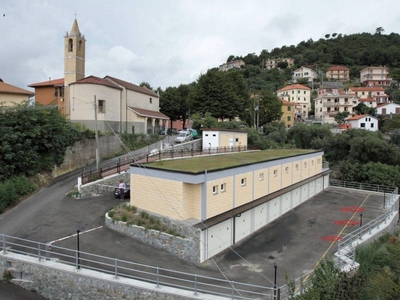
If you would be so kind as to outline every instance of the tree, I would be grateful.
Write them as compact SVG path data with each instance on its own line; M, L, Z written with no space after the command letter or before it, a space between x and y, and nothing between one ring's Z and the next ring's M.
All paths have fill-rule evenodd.
M245 113L245 109L248 105L249 94L247 86L240 71L233 70L226 72L222 72L215 70L210 70L205 74L200 76L190 96L190 105L192 111L201 113L203 115L208 112L214 117L222 120L227 119L231 120L236 116L244 117Z
M231 62L235 60L235 56L234 55L230 55L227 60L227 62Z
M273 121L279 121L283 114L282 109L282 103L277 96L268 90L263 90L259 98L259 101L257 101L255 109L259 114L259 127L269 123Z
M191 86L187 85L181 85L177 88L173 87L168 87L165 91L160 94L160 111L165 114L169 117L171 121L182 120L185 125L188 117L190 108L190 104L189 100L191 91L192 90Z
M339 125L344 123L346 118L348 117L350 113L348 111L344 111L342 112L338 112L335 116L334 118L335 120Z
M150 90L153 91L153 89L149 83L144 81L140 83L139 86L144 87L145 87Z
M380 27L376 28L375 34L381 35L382 31L383 33L384 31L383 27Z
M330 37L330 34L326 34L325 37L327 39L331 38Z
M373 108L367 106L363 103L360 103L352 109L359 115L367 114L374 115L376 114L376 110Z
M71 123L55 108L36 106L36 108L28 107L26 104L9 107L4 107L0 106L0 134L1 138L0 147L0 182L9 177L22 175L31 176L39 172L52 170L54 166L58 166L64 161L65 151L77 141L89 137L93 138L93 132L77 130L75 126Z
M286 69L288 67L288 63L286 61L282 61L278 63L277 66L278 68L282 69Z

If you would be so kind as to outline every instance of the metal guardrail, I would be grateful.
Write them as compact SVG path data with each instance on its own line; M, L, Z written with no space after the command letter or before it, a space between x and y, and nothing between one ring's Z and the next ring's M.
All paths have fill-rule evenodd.
M194 294L201 293L214 295L236 299L274 299L274 288L233 281L172 270L121 260L57 246L28 240L2 234L0 235L2 248L1 253L6 256L9 253L16 253L36 258L44 263L49 260L62 264L72 266L77 270L82 269L87 269L113 275L117 279L121 277L154 283L157 288L162 286L175 288L193 292Z
M388 210L385 213L365 224L341 238L338 242L338 256L332 257L336 267L340 269L351 267L355 262L356 246L360 243L362 243L365 236L370 234L375 230L379 230L380 226L386 225L391 216L396 213L397 208L396 203L398 199L398 188L394 187L364 183L352 182L330 179L329 184L330 186L346 188L357 189L366 191L379 192L384 194L383 208ZM313 277L314 270L295 279L280 287L281 295L281 299L289 299L291 295L299 294L306 289L310 281L309 279Z

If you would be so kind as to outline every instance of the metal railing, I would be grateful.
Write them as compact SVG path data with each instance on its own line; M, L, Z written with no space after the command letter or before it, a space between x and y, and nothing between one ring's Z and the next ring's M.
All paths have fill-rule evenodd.
M342 237L338 242L338 250L335 256L332 258L337 268L351 270L355 263L356 247L359 244L363 242L367 235L371 235L372 232L380 229L380 226L386 225L393 215L397 213L398 188L388 186L364 183L343 181L332 179L330 179L329 184L330 186L355 189L375 192L379 192L384 194L383 208L387 211L371 221ZM314 277L314 270L295 279L280 287L281 299L288 299L292 295L299 294L309 286L310 278Z
M273 299L274 292L274 288L233 281L167 269L117 259L52 245L28 240L1 234L1 253L6 256L9 253L15 253L35 257L45 265L47 260L65 265L72 266L77 270L86 269L113 275L116 280L121 277L154 283L156 287L171 287L188 291L192 291L195 294L199 293L215 295L235 299Z
M157 160L168 159L206 155L219 154L235 152L241 152L249 150L259 150L259 148L249 148L246 146L239 146L237 147L212 147L199 150L191 149L176 149L172 148L167 150L159 150L154 149L148 153L143 154L134 158L121 161L109 165L98 169L88 169L90 170L82 169L81 177L82 179L82 184L86 184L93 181L103 178L107 176L119 173L125 171L129 169L130 164L137 163L142 163L149 162Z

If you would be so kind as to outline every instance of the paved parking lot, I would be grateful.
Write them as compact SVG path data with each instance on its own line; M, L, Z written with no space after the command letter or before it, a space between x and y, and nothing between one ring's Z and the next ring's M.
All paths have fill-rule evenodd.
M78 199L63 197L57 201L52 201L46 204L46 209L38 211L36 215L26 220L26 226L13 230L13 233L3 232L39 242L48 242L63 239L53 244L62 247L76 249L76 237L72 236L78 228L83 232L80 236L80 250L101 255L180 271L260 285L273 286L274 272L274 262L278 264L277 273L278 286L285 284L285 273L292 279L311 271L321 259L337 251L337 243L334 238L342 236L357 228L361 212L363 225L383 213L383 194L372 193L331 187L273 222L265 228L257 232L247 240L238 244L233 248L225 251L200 266L184 262L162 250L155 249L147 245L104 227L104 213L120 203L109 191L102 195Z

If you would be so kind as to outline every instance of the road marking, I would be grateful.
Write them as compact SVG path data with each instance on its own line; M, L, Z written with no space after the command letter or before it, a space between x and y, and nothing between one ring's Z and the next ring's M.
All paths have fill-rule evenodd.
M352 211L355 211L350 219L351 220L354 218L359 211L363 211L364 210L362 207L371 194L370 192L363 201L358 207L358 209L356 206L350 207ZM335 241L332 241L332 242L328 248L322 256L318 261L313 268L314 271L316 268L321 262L325 257L329 251L335 243ZM305 285L304 284L309 278L311 274L311 273L306 276L301 285ZM346 224L337 236L340 236L347 227L347 225ZM295 292L296 292L300 289L298 287ZM361 208L362 208L362 210L358 210Z
M46 244L50 245L56 242L60 242L60 241L64 240L77 236L77 233L71 235L58 239L57 239ZM84 231L80 232L80 235L86 233L99 229L100 229L104 226L100 226L95 228L94 228Z

